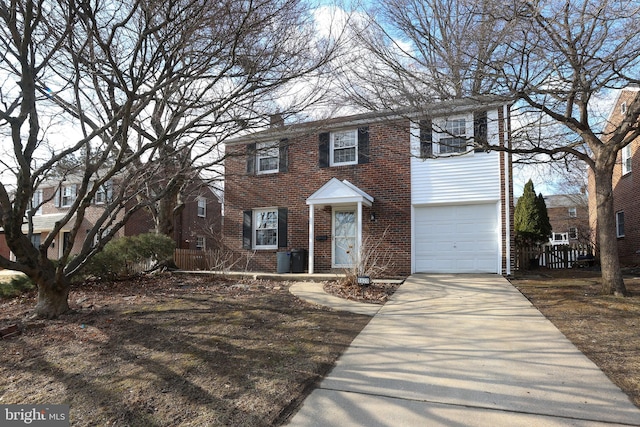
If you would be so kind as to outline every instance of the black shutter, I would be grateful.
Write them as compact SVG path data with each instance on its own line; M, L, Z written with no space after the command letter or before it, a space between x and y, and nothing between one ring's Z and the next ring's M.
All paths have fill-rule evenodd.
M288 246L287 232L288 214L288 208L278 208L278 247L283 248Z
M288 172L288 139L282 139L279 143L279 172Z
M358 164L362 164L369 163L369 127L362 127L358 129L357 141L358 155Z
M420 158L429 158L433 156L432 131L432 119L424 119L420 121L419 125L420 129Z
M486 110L481 112L474 112L474 137L475 145L474 152L481 152L488 150L485 148L488 143L487 128L487 114Z
M247 210L243 212L243 249L252 249L252 210Z
M247 161L247 174L251 175L256 173L255 172L256 168L255 169L256 151L256 144L254 143L252 144L248 144L247 147L246 151Z
M328 132L319 134L319 168L325 168L329 166L329 155L330 135Z

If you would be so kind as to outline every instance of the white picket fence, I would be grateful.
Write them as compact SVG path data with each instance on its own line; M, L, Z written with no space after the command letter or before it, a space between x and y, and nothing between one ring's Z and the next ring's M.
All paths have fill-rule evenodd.
M516 268L520 270L540 267L552 269L565 269L590 265L594 262L592 258L589 258L588 254L593 254L593 250L590 246L584 245L547 245L539 247L530 247L518 248L517 264Z

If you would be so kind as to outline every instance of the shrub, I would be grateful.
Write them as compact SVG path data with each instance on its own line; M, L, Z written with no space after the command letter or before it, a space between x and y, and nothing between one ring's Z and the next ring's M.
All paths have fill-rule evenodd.
M149 233L139 235L120 238L110 241L101 252L95 255L83 269L83 276L93 276L99 278L110 278L129 277L141 271L148 270L159 264L171 259L176 244L169 236Z
M345 278L340 281L342 285L349 286L355 286L357 283L357 277L362 275L374 278L382 278L395 274L396 268L391 251L385 245L387 241L388 228L379 236L375 236L369 235L364 239L360 248L359 258L353 258L353 267L345 269Z
M21 274L17 274L7 281L0 282L0 297L4 298L17 296L26 291L34 289L36 286L34 282L29 278L25 275Z

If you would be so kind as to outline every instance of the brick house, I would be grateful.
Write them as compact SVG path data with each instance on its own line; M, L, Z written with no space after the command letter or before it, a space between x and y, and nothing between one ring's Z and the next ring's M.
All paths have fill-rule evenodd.
M640 170L640 139L636 139L620 151L613 172L613 189L614 207L619 258L622 265L637 265L640 261L640 182L637 178ZM608 119L607 125L604 130L605 136L612 126L616 126L622 122L627 107L637 95L640 88L632 86L620 91ZM595 189L591 173L589 173L589 215L592 232L595 237L597 216L596 212Z
M269 129L229 141L226 146L224 244L227 249L247 258L248 270L276 272L278 251L304 250L308 272L339 272L357 265L361 247L375 247L377 252L392 261L394 275L405 276L414 272L483 272L509 274L511 267L512 205L511 156L495 151L487 152L473 148L473 139L487 139L491 145L509 145L509 108L501 103L482 103L458 100L435 105L420 115L395 116L379 113L362 114L289 126L279 122Z
M584 194L564 194L560 195L552 195L544 197L550 222L552 227L552 236L549 243L556 245L590 244L591 240L591 236L589 222L589 213L587 196Z
M218 197L209 186L203 183L196 183L190 190L186 199L184 208L176 219L174 226L174 238L177 248L190 249L202 249L219 246L221 230L221 203ZM32 243L37 246L43 241L54 228L56 222L62 220L75 199L77 184L71 177L58 188L59 183L43 184L35 193L31 205L38 207L33 217ZM104 213L117 181L115 180L107 183L102 190L97 193L91 205L86 209L80 230L91 230L97 222L98 218ZM70 231L75 221L74 217L63 227L49 249L48 258L55 259L60 257L67 245L73 244L71 254L78 253L86 236L79 232L74 242L69 241ZM155 225L148 211L140 210L130 217L124 227L117 231L116 237L131 236L154 231ZM0 255L10 259L11 254L4 237L4 233L0 232ZM117 218L123 218L122 211ZM28 232L25 224L23 231Z

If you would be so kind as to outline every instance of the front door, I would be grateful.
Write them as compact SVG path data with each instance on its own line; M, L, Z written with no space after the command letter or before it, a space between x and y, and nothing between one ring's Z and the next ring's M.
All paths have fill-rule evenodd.
M346 268L354 266L357 254L357 250L356 229L357 225L355 209L334 209L333 214L333 225L332 229L333 233L332 268Z

